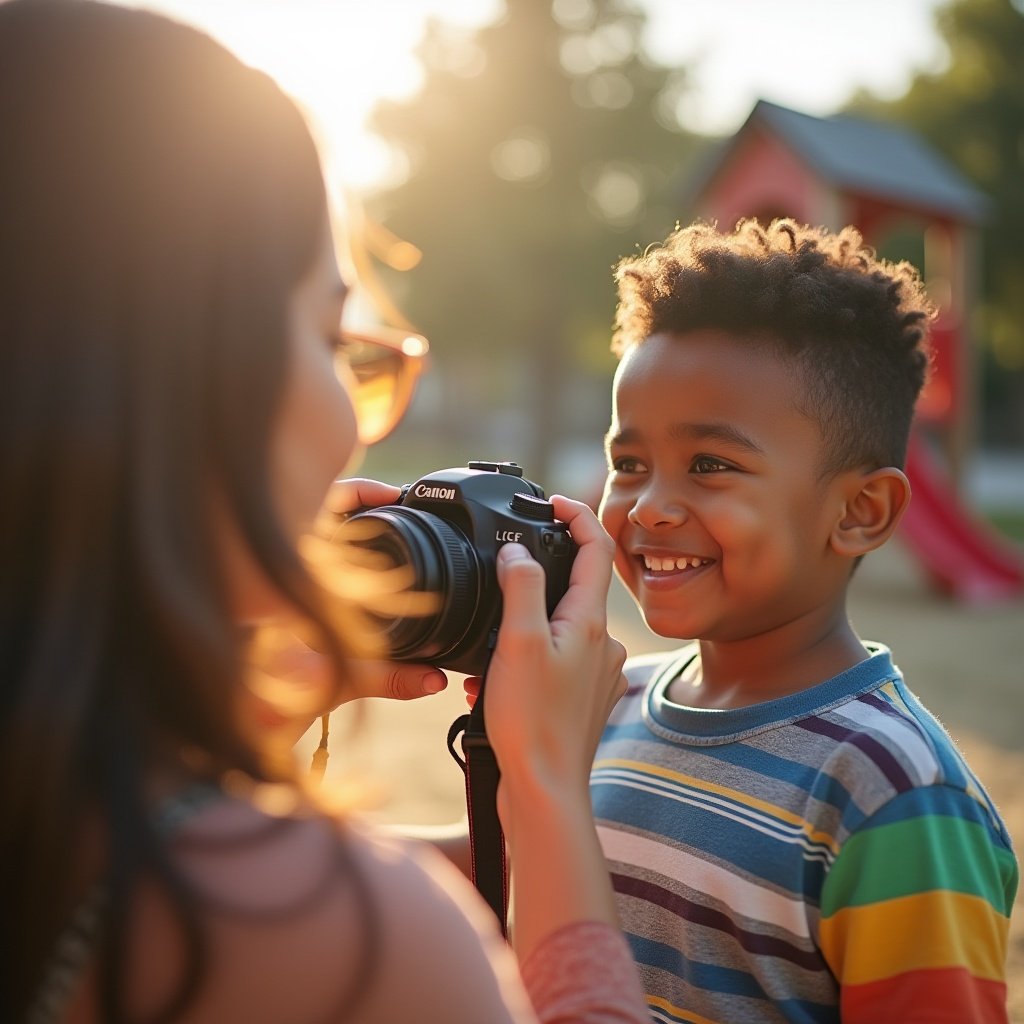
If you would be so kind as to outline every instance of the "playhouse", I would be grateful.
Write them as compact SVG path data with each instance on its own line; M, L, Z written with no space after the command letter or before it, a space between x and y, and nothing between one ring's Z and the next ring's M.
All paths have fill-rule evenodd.
M911 258L921 270L939 314L932 330L934 371L921 399L906 466L914 496L899 533L937 587L963 600L977 602L998 599L1024 590L1024 558L963 504L958 491L959 475L975 441L976 389L970 314L975 297L978 226L984 221L989 203L945 159L911 131L850 114L819 118L760 100L737 133L720 144L692 183L688 203L695 216L730 227L743 217L755 217L765 223L781 215L836 230L848 223L857 226L868 243L890 258Z

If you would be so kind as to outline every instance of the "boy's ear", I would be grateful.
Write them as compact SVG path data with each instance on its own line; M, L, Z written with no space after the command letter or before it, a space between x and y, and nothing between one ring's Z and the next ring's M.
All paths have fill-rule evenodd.
M830 538L833 551L845 557L856 558L881 546L893 533L909 502L911 493L909 481L902 471L894 467L884 467L867 473L856 471L851 473L846 484L846 498L841 514L834 527Z

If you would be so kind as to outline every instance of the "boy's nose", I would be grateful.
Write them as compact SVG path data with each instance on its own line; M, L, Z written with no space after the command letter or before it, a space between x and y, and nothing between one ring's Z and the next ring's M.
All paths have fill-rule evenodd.
M671 494L662 494L652 490L640 496L627 514L628 520L634 525L644 529L652 529L678 526L687 520L689 514L679 497Z

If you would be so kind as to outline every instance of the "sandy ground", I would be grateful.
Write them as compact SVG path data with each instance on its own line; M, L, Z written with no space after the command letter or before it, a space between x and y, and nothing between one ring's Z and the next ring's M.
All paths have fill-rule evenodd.
M950 731L997 803L1020 851L1024 843L1024 601L975 608L952 604L929 590L920 571L896 542L865 562L851 588L851 616L861 636L889 644L910 685ZM455 821L463 815L463 776L445 749L449 723L465 710L459 677L453 677L445 694L410 704L376 701L363 701L357 718L347 709L333 715L329 779L361 780L368 807L383 821L429 824ZM616 584L610 601L610 630L635 654L672 646L646 629L625 592ZM1011 1021L1024 1024L1024 894L1019 894L1011 926L1010 979Z

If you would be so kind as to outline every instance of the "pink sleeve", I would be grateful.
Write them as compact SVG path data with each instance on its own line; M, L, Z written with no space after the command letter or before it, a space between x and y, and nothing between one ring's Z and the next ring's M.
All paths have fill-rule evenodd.
M546 937L527 959L520 970L540 1024L650 1024L651 1017L645 1001L636 966L625 938L614 928L602 922L578 922L564 927Z

